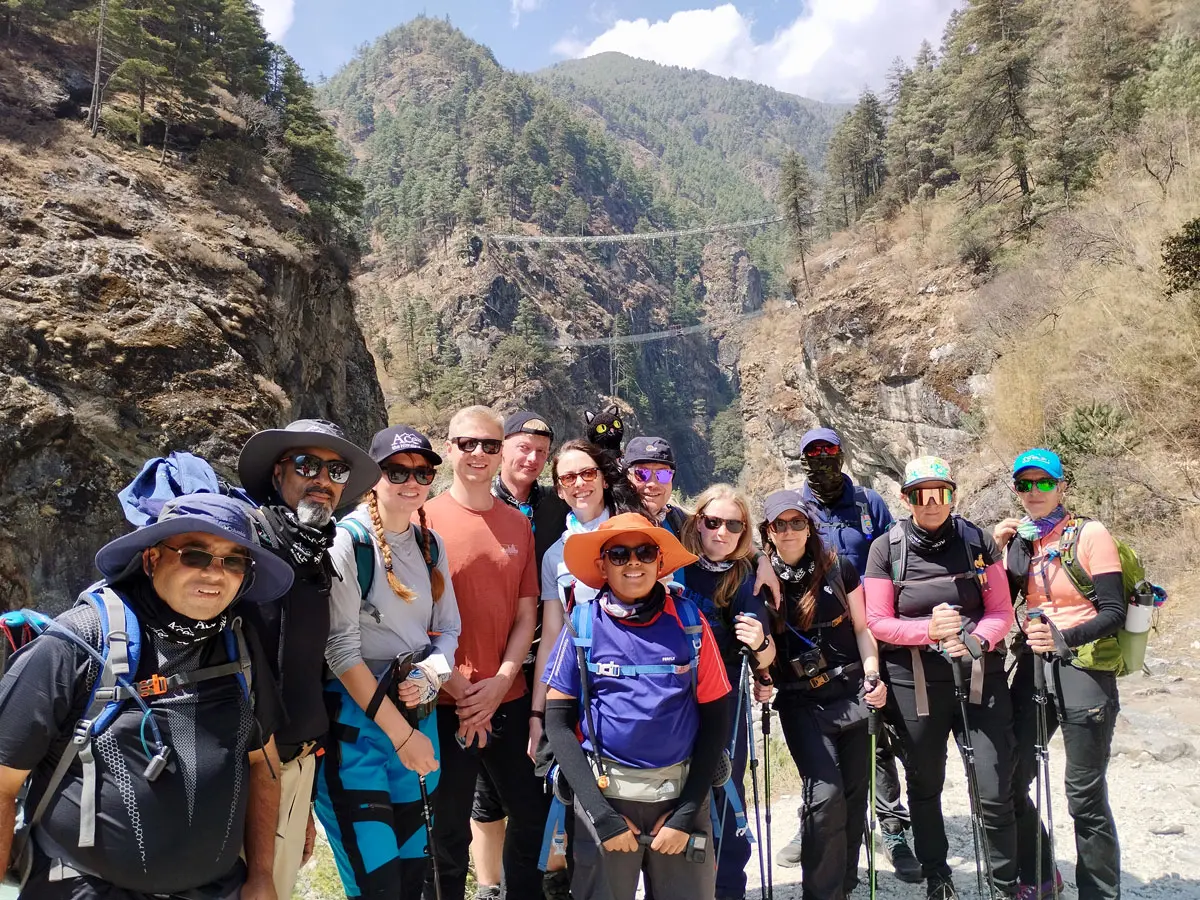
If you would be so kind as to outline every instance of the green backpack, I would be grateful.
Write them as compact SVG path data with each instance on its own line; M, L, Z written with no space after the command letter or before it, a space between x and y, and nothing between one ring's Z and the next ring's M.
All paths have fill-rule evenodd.
M1077 664L1082 668L1114 672L1119 676L1139 671L1143 668L1149 632L1131 633L1123 627L1117 635L1105 637L1076 649ZM1148 582L1144 565L1135 550L1123 541L1113 536L1120 559L1126 603L1153 608L1167 598L1164 590ZM1074 515L1066 527L1059 545L1059 554L1063 568L1074 586L1086 599L1095 604L1095 588L1091 578L1085 570L1076 553L1078 538L1089 519Z

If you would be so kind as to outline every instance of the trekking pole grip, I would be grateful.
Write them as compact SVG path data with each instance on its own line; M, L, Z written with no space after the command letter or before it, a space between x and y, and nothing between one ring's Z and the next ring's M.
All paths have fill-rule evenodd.
M868 734L873 736L879 734L881 725L881 709L874 707L869 707L868 714ZM865 684L867 688L867 693L873 691L878 685L880 681L880 677L877 673L873 673L865 677Z

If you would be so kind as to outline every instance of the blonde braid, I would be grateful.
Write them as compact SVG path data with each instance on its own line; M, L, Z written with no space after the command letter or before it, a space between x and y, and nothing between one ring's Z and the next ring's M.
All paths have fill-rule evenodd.
M367 501L375 532L375 539L381 550L388 583L395 594L407 603L411 603L417 594L402 583L393 573L392 552L390 546L385 538L383 524L379 510L376 492L372 489L367 496Z
M424 560L430 576L432 598L435 603L440 600L444 590L444 577L441 572L433 563L431 552L432 543L436 538L426 525L426 515L422 505L417 511L424 540L422 542Z

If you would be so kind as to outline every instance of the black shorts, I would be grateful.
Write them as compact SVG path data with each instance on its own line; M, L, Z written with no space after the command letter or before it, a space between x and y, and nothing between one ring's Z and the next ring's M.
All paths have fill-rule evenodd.
M486 824L503 821L506 817L498 792L484 767L480 767L476 780L475 794L472 807L471 819L481 824ZM532 697L532 665L522 668L528 688Z

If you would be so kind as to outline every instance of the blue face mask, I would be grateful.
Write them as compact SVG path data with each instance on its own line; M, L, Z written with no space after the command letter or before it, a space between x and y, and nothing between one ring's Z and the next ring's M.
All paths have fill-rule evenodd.
M1018 526L1018 534L1022 537L1029 540L1035 540L1043 538L1051 532L1067 515L1065 508L1060 504L1050 513L1044 517L1033 519L1027 516L1023 518Z

